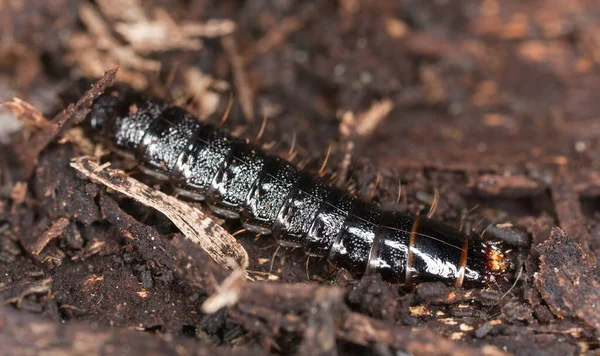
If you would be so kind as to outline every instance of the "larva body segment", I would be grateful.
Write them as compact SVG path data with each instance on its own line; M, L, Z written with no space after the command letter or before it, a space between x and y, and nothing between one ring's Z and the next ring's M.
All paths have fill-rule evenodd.
M331 187L321 178L299 170L289 162L264 152L257 147L232 136L225 131L198 121L185 111L156 100L149 100L137 94L109 91L94 102L89 118L91 127L109 141L116 152L135 157L150 174L175 184L186 196L205 197L212 210L229 218L241 217L247 229L262 233L271 233L282 246L304 247L308 255L326 257L333 265L346 269L358 278L367 273L380 273L385 280L409 286L424 281L441 281L458 286L480 286L508 267L508 261L495 246L475 240L463 233L446 225L429 219L391 211L382 211L377 205L360 199L344 191Z
M276 223L279 211L281 211L289 196L294 193L299 177L298 171L292 165L278 157L273 156L269 156L264 166L262 171L251 190L246 200L242 215L244 219L246 226L258 226L266 232L272 231L273 227Z

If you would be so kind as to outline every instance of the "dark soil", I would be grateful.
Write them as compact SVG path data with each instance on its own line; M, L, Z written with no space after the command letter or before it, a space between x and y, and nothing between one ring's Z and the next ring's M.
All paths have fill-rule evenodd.
M0 102L17 97L32 105L9 103L16 115L0 110L0 301L0 344L12 354L128 354L402 354L598 354L600 331L600 188L600 63L600 5L594 2L534 1L297 1L101 0L90 2L69 0L17 1L0 4ZM285 157L293 144L297 154L293 161L317 172L328 155L326 168L338 184L380 204L415 213L428 211L437 190L439 197L433 218L457 227L464 214L467 227L477 234L493 223L484 236L506 240L522 251L524 267L515 287L513 274L483 290L463 290L431 282L406 291L372 276L357 280L319 260L306 260L303 251L278 249L271 236L236 235L250 256L249 272L256 281L241 285L236 305L205 315L200 306L229 274L183 236L165 216L79 176L69 165L70 158L95 153L93 144L77 127L88 113L90 101L113 82L130 86L186 108L202 118L225 112L231 95L236 100L225 126L242 136L255 137L265 116L268 120L260 141L272 152ZM112 164L153 185L120 159ZM215 219L233 233L240 222ZM24 130L14 133L14 117L19 117ZM399 181L403 187L397 204Z

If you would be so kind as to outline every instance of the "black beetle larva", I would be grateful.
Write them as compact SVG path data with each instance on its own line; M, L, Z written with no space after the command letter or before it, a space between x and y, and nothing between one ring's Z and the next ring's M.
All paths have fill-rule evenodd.
M172 183L184 194L198 198L205 197L209 205L216 213L229 217L241 217L247 229L263 233L271 233L282 246L302 246L310 256L325 256L333 265L347 269L357 278L370 273L380 273L385 280L409 286L424 281L440 281L460 287L482 286L511 267L511 261L497 244L482 242L446 225L424 217L382 210L377 205L330 186L320 178L299 170L290 163L278 157L267 154L257 147L233 136L223 130L197 120L184 110L134 93L110 89L95 101L89 116L91 128L108 139L116 152L135 157L149 174Z

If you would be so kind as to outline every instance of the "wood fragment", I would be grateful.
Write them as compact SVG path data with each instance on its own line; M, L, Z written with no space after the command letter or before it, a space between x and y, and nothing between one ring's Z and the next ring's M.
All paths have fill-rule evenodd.
M118 81L142 90L148 86L148 81L143 72L157 73L160 68L160 62L140 55L128 44L124 44L122 40L115 37L113 30L93 4L81 3L78 8L80 21L86 26L86 32L74 32L67 42L68 50L67 61L77 65L86 76L93 78L100 76L107 66L118 64L121 68ZM129 13L127 9L122 13ZM135 14L132 10L129 14Z
M361 113L357 118L357 123L355 129L356 135L361 136L367 136L371 135L376 128L387 116L393 108L393 102L388 98L384 98L383 100L373 103L369 109L365 112Z
M54 221L50 227L37 239L32 243L24 246L31 254L35 256L40 254L40 253L49 242L53 239L61 235L70 222L68 218L59 218L58 220Z
M19 309L25 297L29 295L38 294L45 294L50 292L52 279L51 278L47 278L42 280L30 282L26 282L1 288L0 289L0 305L8 304L9 303L15 303Z
M356 313L350 313L345 322L342 329L338 330L337 334L340 338L363 345L368 345L374 342L379 342L400 350L405 350L415 355L430 355L434 354L455 355L483 355L498 356L506 354L494 346L486 345L479 349L474 349L457 343L442 337L427 329L414 329L406 327L391 325L385 322Z
M570 236L583 247L584 251L589 251L590 235L586 227L586 221L581 209L581 205L579 200L579 196L573 188L573 178L567 171L561 169L551 187L552 198L554 203L556 212L561 228ZM594 254L588 254L595 260Z
M154 14L154 19L150 19L146 17L138 18L133 22L120 22L114 25L114 30L123 36L131 45L135 52L144 55L148 55L154 52L162 52L176 49L197 51L202 49L203 45L202 41L193 37L184 31L182 27L177 24L166 11L157 9Z
M244 285L247 274L244 268L236 268L223 282L221 285L216 287L217 289L216 293L206 299L202 305L202 311L207 314L211 314L216 312L222 308L229 307L235 305L238 301Z
M348 172L352 159L356 138L365 137L371 135L376 128L389 113L393 107L393 103L388 97L382 100L374 103L369 109L355 117L354 113L350 111L345 111L339 125L339 130L342 148L344 153L343 158L338 168L338 173L336 181L336 186L341 187L345 185Z
M17 355L100 355L110 353L120 353L125 350L132 355L176 355L187 356L198 355L224 356L233 354L232 349L208 347L188 337L176 337L166 339L150 333L141 332L128 328L109 327L103 323L92 323L88 321L72 320L68 322L57 322L45 316L18 311L11 307L1 307L0 312L0 341L5 349L10 350L10 354ZM61 309L79 310L75 306L68 305L62 305ZM256 354L237 350L234 354L243 355Z
M27 193L28 187L27 183L22 181L18 182L17 182L13 185L10 197L16 205L17 204L21 204L25 201Z
M196 36L209 38L213 38L225 36L230 35L234 33L236 29L236 25L233 21L226 19L212 19L202 23L197 22L185 23L183 24L182 29L185 33L191 36Z
M18 117L20 121L29 131L33 131L44 128L48 125L48 119L36 108L30 104L16 97L11 100L13 101L4 102L0 103L0 106L6 107L14 113Z
M226 90L229 90L229 86L224 82L218 80L196 68L191 68L185 71L184 80L187 90L199 104L199 118L204 119L216 112L221 99L220 95L210 89L215 86L225 86Z
M268 32L260 39L256 43L253 49L244 54L244 61L247 65L256 58L278 47L284 43L287 38L304 27L306 14L299 14L301 15L287 17L279 24Z
M46 127L35 134L32 139L27 142L21 142L15 149L24 164L26 177L30 177L38 161L39 154L57 137L72 125L75 125L83 121L89 112L93 101L108 87L113 85L118 68L117 66L104 73L103 77L95 83L92 86L75 104L70 104L68 108L64 110L53 118Z
M98 171L98 164L86 157L80 157L71 161L71 166L94 182L98 182L164 214L177 226L186 237L198 245L210 255L212 259L222 267L233 271L240 266L244 267L248 265L248 255L242 246L228 232L199 210L175 198L153 189L128 176L122 171L107 168Z
M299 354L304 355L314 354L334 356L338 354L336 348L335 322L333 317L337 312L335 309L339 307L339 301L343 298L340 289L323 287L315 290L314 304L309 311L310 315L307 321L307 326L304 332L302 344L300 345Z
M310 334L319 330L306 331L315 325L308 324L311 320L309 309L317 305L328 306L320 310L330 312L329 316L321 314L320 319L332 318L335 338L364 346L380 343L395 349L407 351L417 355L443 354L448 355L507 355L494 346L488 345L481 348L474 348L451 341L424 328L418 328L396 325L387 321L372 318L356 312L350 312L344 307L343 294L339 287L322 287L310 284L285 284L264 282L246 283L237 306L228 312L232 317L245 325L248 329L268 335L271 331L263 325L257 325L256 320L262 320L275 329L281 328L291 332ZM327 322L321 325L321 332L327 329ZM305 303L311 299L314 303ZM273 304L274 299L277 303Z
M510 175L484 174L477 177L476 181L469 182L469 186L476 188L479 193L491 196L497 196L518 198L540 194L546 189L546 186L539 181L523 175Z
M592 261L592 255L581 247L576 240L571 238L560 228L554 228L548 240L536 247L540 255L540 271L534 276L534 285L548 305L553 314L560 318L577 317L596 330L596 332L600 331L600 283L593 278L597 270Z

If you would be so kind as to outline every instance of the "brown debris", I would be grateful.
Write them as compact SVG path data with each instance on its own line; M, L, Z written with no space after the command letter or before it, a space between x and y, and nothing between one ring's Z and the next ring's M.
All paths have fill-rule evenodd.
M200 40L189 37L185 32L181 31L179 27L169 15L167 12L158 9L155 14L156 19L151 20L144 17L138 18L133 22L116 23L115 27L115 31L122 35L131 45L133 49L138 53L143 54L160 51L166 51L174 49L200 50L203 46Z
M0 106L4 106L12 111L27 129L27 131L34 131L42 129L48 125L48 119L38 110L30 104L18 98L13 98L12 101L0 103Z
M579 199L579 194L574 190L573 183L573 176L564 169L560 169L555 182L553 182L550 188L560 227L570 236L575 239L588 254L592 261L596 261L596 255L591 252L590 247L591 237L585 223L585 218L581 209L581 205Z
M579 244L558 228L554 228L550 237L545 243L539 245L535 248L540 254L540 271L534 281L536 287L550 308L553 314L560 318L577 317L596 330L600 332L600 283L594 277L597 272L589 252L584 250Z
M429 355L434 354L457 355L491 355L498 356L506 354L494 346L488 345L484 346L479 349L470 348L440 337L427 329L407 330L402 327L388 325L385 323L377 320L369 319L359 314L351 314L345 322L343 330L339 331L340 337L360 344L367 345L373 342L379 342L387 344L397 349L403 349L416 355Z
M397 288L383 281L379 275L364 276L358 283L349 286L346 295L346 301L354 310L375 318L386 320L394 320L401 316L405 316L409 314L408 303L402 299Z
M341 186L345 185L352 158L352 153L355 147L354 136L356 121L352 112L348 111L342 115L339 127L340 136L343 141L343 148L344 154L337 171L337 185Z
M10 196L10 197L13 201L16 204L21 204L25 201L28 189L27 183L25 182L16 182L13 186Z
M503 305L501 309L504 317L511 321L516 321L514 320L523 321L531 320L533 315L533 311L531 307L527 304L515 301L511 301Z
M104 73L103 77L98 81L80 98L76 104L72 104L66 109L51 120L45 128L37 132L28 143L23 142L15 148L25 167L27 178L31 175L36 164L37 164L39 154L59 135L71 126L78 124L83 121L89 112L93 100L103 93L105 89L113 84L118 68L118 66Z
M361 113L356 119L357 123L355 129L356 135L361 136L368 136L372 134L375 129L387 116L391 112L393 108L393 102L388 98L383 99L383 100L373 103L369 109L365 112Z
M85 157L72 160L71 166L93 181L104 185L159 211L164 214L191 240L200 246L219 264L224 268L234 270L239 266L246 267L248 263L248 256L246 252L229 233L199 210L183 202L145 185L128 176L123 172L98 166L95 162Z
M314 294L314 306L309 309L310 315L307 322L307 326L303 335L303 341L299 348L299 354L303 354L307 355L316 353L320 355L337 355L336 345L335 324L334 315L338 312L334 309L339 308L339 301L341 298L340 289L323 287L316 290Z
M247 274L244 268L238 267L229 275L217 289L216 293L206 299L202 305L202 309L204 313L211 314L216 312L222 308L233 306L237 303L242 292Z
M33 255L39 255L46 245L53 239L59 236L61 236L66 227L70 224L69 219L64 218L60 218L54 222L37 240L30 244L24 246L27 250L27 251Z
M98 152L101 146L93 143L90 138L85 135L84 130L80 127L76 127L66 131L62 136L58 143L63 144L67 142L71 143L75 147L77 151L81 152L86 155L100 157L102 152Z
M573 190L572 179L570 175L562 169L551 187L552 197L558 218L559 224L563 230L577 242L582 247L584 251L589 251L590 235L587 229L579 200L579 195ZM588 252L589 257L594 261L596 256Z
M198 115L200 119L205 119L216 112L222 99L222 96L211 90L211 87L222 87L223 91L230 91L230 85L226 82L217 80L211 76L206 74L195 68L191 68L185 72L185 84L188 92L200 106L200 111ZM224 120L228 119L224 115Z
M333 287L329 287L330 291L326 291L325 287L319 287L308 285L280 285L273 283L256 282L247 285L235 311L230 311L233 317L243 323L253 322L254 318L258 318L274 327L297 332L302 332L310 337L317 334L326 337L324 347L331 332L335 334L337 338L366 346L375 343L380 343L398 350L402 350L419 355L425 355L433 353L451 355L504 355L503 352L492 346L485 346L479 349L463 346L439 336L426 329L413 329L409 327L396 325L345 310L341 298L342 294ZM314 313L310 312L307 321L306 316L302 317L313 304L331 312L331 316L323 315L318 316L319 322L313 317ZM257 330L265 330L261 327L245 324L249 328ZM268 307L271 300L277 300L278 304ZM334 331L326 329L328 325L336 327ZM309 305L305 304L307 296L312 301ZM309 338L308 343L312 342Z
M382 122L393 109L393 102L388 98L373 103L367 111L360 113L356 118L354 113L349 111L345 112L342 116L339 127L339 131L341 139L341 143L344 155L339 166L337 173L338 174L337 185L342 186L346 183L347 173L352 159L352 155L355 145L355 140L372 135L377 126Z
M291 16L286 18L257 41L253 49L244 54L244 63L249 64L258 56L263 55L276 48L282 45L289 36L298 31L305 26L306 19L312 8L309 8L307 12L299 15L300 16Z
M146 79L141 72L151 72L156 73L160 67L160 63L154 60L145 58L136 53L130 46L123 45L112 35L110 26L102 17L95 8L87 4L82 4L79 9L79 16L91 34L74 33L67 43L72 54L67 59L73 63L77 63L86 75L92 78L100 76L107 66L118 64L121 67L119 81L125 80L135 88L145 88L148 84Z
M68 161L74 154L68 145L63 145L46 151L41 155L39 163L35 171L35 177L32 184L35 198L45 206L45 212L51 219L67 218L72 221L76 221L88 226L101 219L100 211L94 199L98 192L92 189L88 189L86 182L77 177L76 172L71 169Z
M0 343L16 355L50 354L75 355L95 355L116 352L145 355L180 355L184 356L201 355L211 356L230 355L233 351L229 349L198 345L189 338L178 337L166 340L151 333L142 333L138 331L103 326L87 321L74 321L67 323L56 322L45 317L17 311L12 308L2 307L0 311ZM238 349L235 354L244 355Z
M514 197L519 197L536 195L542 193L546 187L539 182L529 177L520 175L498 175L484 174L477 177L477 181L469 184L475 187L479 193L481 193L493 196Z
M464 6L454 1L406 2L344 0L339 2L269 1L254 2L110 0L92 0L6 1L0 12L0 101L6 102L22 117L23 135L13 133L15 125L0 125L0 289L17 297L0 316L0 342L17 353L95 353L224 354L249 350L253 353L352 354L440 353L483 354L597 354L597 271L591 265L600 244L600 216L597 209L600 194L599 93L600 14L597 2L487 0ZM228 112L224 127L236 133L258 131L249 120L270 119L262 137L282 157L288 150L277 143L294 141L295 161L316 172L330 146L329 167L339 167L336 180L387 208L424 213L434 191L440 191L435 218L457 227L462 215L478 204L464 219L466 228L486 229L482 219L501 223L487 228L484 238L504 241L524 257L525 265L518 283L509 274L480 290L464 290L427 282L407 291L371 276L356 281L347 272L333 269L325 259L306 258L302 249L277 248L271 236L258 238L240 229L239 221L217 219L250 253L250 276L271 282L257 283L231 277L202 248L180 233L163 214L85 179L68 165L70 159L83 155L108 158L114 168L132 167L86 138L85 127L55 127L47 120L82 95L89 83L114 65L120 66L117 82L151 93L216 122ZM19 135L24 143L18 147L33 154L34 179L26 179L12 148ZM212 294L221 306L236 305L205 315L200 307ZM557 223L572 237L547 240ZM85 115L86 104L58 116ZM51 285L32 293L51 274ZM402 185L401 205L389 204L397 201L399 180ZM46 322L31 313L42 313L54 321ZM98 326L93 331L74 319ZM171 191L166 183L151 187ZM39 149L35 140L47 134Z
M0 288L0 305L4 305L8 303L15 303L19 309L20 308L25 298L30 295L43 294L48 294L51 290L52 278L47 278L39 281L27 282L19 284Z
M213 292L215 285L215 280L219 280L225 273L224 266L219 266L210 259L203 246L186 237L176 236L170 241L162 237L158 231L153 227L142 224L121 209L116 201L107 195L102 195L100 202L104 216L115 226L123 237L133 244L135 249L149 264L158 273L174 273L189 281L190 285L205 291ZM105 255L113 254L117 251L103 251ZM97 248L104 248L103 244Z
M466 290L459 288L449 287L439 282L433 282L431 283L423 283L416 286L415 290L416 294L422 301L437 304L455 304L479 298L481 292L477 290Z
M531 243L528 234L524 231L512 225L512 223L505 223L503 224L493 224L485 228L485 237L489 239L504 241L508 243L509 245L524 248L530 247Z
M210 38L220 37L227 36L233 34L236 28L236 25L233 21L225 19L212 19L202 23L194 22L182 24L183 31L189 35Z

